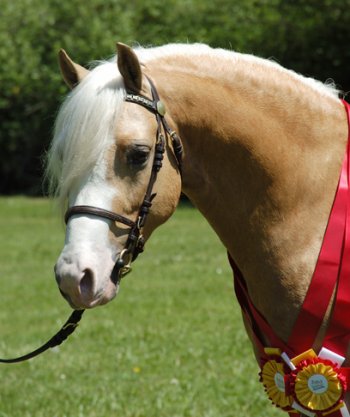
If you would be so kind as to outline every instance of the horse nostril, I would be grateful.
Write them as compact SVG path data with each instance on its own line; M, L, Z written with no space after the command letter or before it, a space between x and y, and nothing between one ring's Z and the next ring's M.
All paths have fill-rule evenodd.
M86 296L91 296L94 292L94 274L92 270L88 268L83 271L84 274L81 280L79 285L80 287L80 292L84 298L85 295Z
M80 268L78 262L69 262L64 259L59 262L55 268L55 276L60 291L63 296L73 308L88 308L97 304L100 300L103 289L99 292L95 290L98 286L96 272L90 264L88 268L85 262L85 268Z

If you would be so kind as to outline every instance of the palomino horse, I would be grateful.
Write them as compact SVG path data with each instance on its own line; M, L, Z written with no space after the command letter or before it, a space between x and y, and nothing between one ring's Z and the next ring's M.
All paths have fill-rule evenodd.
M345 416L347 411L344 398L347 390L347 352L325 349L320 353L336 297L333 285L317 329L304 329L315 336L308 348L313 350L298 359L292 358L306 350L287 346L314 274L337 188L347 146L348 132L347 113L335 90L312 79L305 78L268 60L199 45L169 45L157 48L133 49L118 43L117 59L100 63L90 71L73 62L64 51L60 52L60 66L64 79L72 90L58 114L47 170L53 189L63 206L68 205L66 241L55 268L56 278L62 293L74 308L90 308L109 302L116 294L121 277L152 232L172 215L183 192L208 220L226 248L237 277L236 290L242 306L245 323L262 370L261 379L271 400L290 414ZM298 387L307 391L298 396ZM308 380L303 373L312 372Z

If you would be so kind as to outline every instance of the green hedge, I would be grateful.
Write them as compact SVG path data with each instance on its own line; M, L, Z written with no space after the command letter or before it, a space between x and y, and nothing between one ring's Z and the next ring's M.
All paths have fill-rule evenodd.
M60 103L66 92L57 67L57 52L63 46L76 61L86 65L90 60L108 57L114 54L114 44L118 40L131 44L154 45L175 41L204 42L212 45L275 58L285 66L324 81L331 76L345 90L350 90L350 0L247 0L238 1L226 0L147 0L2 0L0 15L0 170L0 193L41 194L42 159L52 135L52 126Z

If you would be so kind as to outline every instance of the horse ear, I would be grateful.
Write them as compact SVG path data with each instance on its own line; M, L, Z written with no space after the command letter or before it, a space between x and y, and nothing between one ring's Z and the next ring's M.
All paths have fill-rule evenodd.
M133 50L128 46L122 43L117 42L117 60L118 68L123 78L126 89L136 92L140 91L142 87L142 74L140 64L137 56Z
M64 80L70 89L74 88L89 72L88 70L78 64L74 63L68 55L65 50L61 49L59 52L59 64L62 75Z

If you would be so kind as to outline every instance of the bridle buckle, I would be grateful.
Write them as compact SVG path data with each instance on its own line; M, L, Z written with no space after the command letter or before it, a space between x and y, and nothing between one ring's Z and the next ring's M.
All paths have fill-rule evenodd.
M121 252L117 261L116 264L119 270L118 273L120 279L124 277L129 273L130 273L132 269L131 265L132 259L132 255L129 250L126 248L121 251Z

